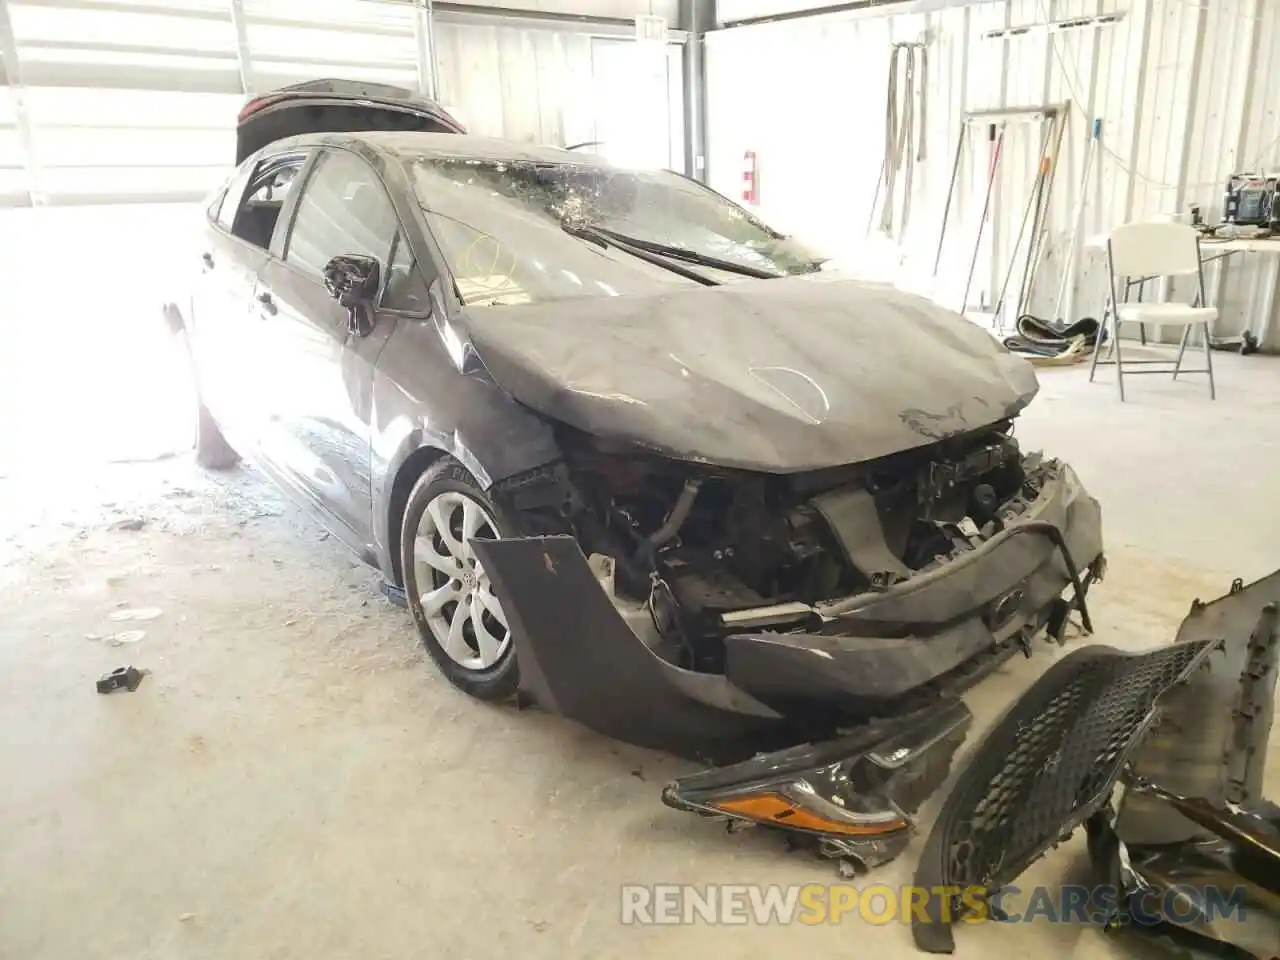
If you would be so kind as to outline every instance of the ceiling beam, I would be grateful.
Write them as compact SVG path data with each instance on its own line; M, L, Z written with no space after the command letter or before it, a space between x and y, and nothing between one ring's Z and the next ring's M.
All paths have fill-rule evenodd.
M726 21L720 24L721 29L735 28L845 14L867 14L894 15L931 12L951 8L958 8L983 3L1004 2L1004 0L850 0L850 2L835 3Z

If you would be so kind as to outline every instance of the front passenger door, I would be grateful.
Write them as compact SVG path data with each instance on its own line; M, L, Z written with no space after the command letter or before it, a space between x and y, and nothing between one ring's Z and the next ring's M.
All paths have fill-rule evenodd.
M335 520L334 531L359 553L372 547L371 448L369 430L374 365L397 320L378 311L371 332L361 335L349 329L349 312L332 298L323 284L323 268L334 255L359 254L378 259L384 279L388 274L399 230L399 221L379 177L362 157L338 148L328 148L317 156L298 197L292 224L273 238L273 256L262 269L253 304L266 335L268 382L262 386L269 423L265 454L269 468Z

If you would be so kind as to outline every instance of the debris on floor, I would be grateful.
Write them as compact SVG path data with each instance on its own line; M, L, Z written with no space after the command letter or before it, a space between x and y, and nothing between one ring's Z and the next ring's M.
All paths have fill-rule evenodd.
M139 642L146 636L145 630L138 629L134 630L119 631L108 634L103 634L92 632L84 634L86 640L97 642L101 641L110 646L116 647Z
M157 607L126 608L113 611L107 618L113 621L144 621L156 619L162 614L162 610Z
M96 688L99 694L110 694L119 690L136 691L142 680L149 671L141 670L132 666L123 666L105 674L97 681Z
M147 519L142 517L130 517L111 523L108 529L115 531L141 531L147 524Z
M121 631L109 635L104 638L107 645L115 647L125 645L133 644L141 641L146 636L146 632L140 629Z

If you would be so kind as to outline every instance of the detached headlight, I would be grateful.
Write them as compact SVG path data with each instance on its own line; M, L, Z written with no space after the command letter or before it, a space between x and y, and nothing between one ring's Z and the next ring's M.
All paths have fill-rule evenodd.
M966 735L973 717L960 701L944 701L928 710L900 720L875 724L849 736L818 744L808 744L758 756L739 764L678 779L665 788L662 799L670 807L740 823L780 829L816 840L822 855L858 859L868 866L894 858L905 847L913 828L912 814L948 777L952 758Z
M851 803L838 795L829 798L821 795L808 779L800 779L738 797L729 797L710 801L709 806L728 815L766 825L821 834L826 833L855 836L868 836L909 829L910 821L889 799L874 797L850 797ZM839 771L824 771L833 779L839 779Z

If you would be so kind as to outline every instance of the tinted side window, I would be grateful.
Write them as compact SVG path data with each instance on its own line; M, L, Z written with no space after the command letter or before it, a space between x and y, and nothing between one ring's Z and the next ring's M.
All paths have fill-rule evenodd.
M303 189L288 240L285 260L309 275L320 278L326 263L336 255L364 255L376 258L386 271L399 226L394 209L373 169L360 158L344 151L326 151L319 158Z

